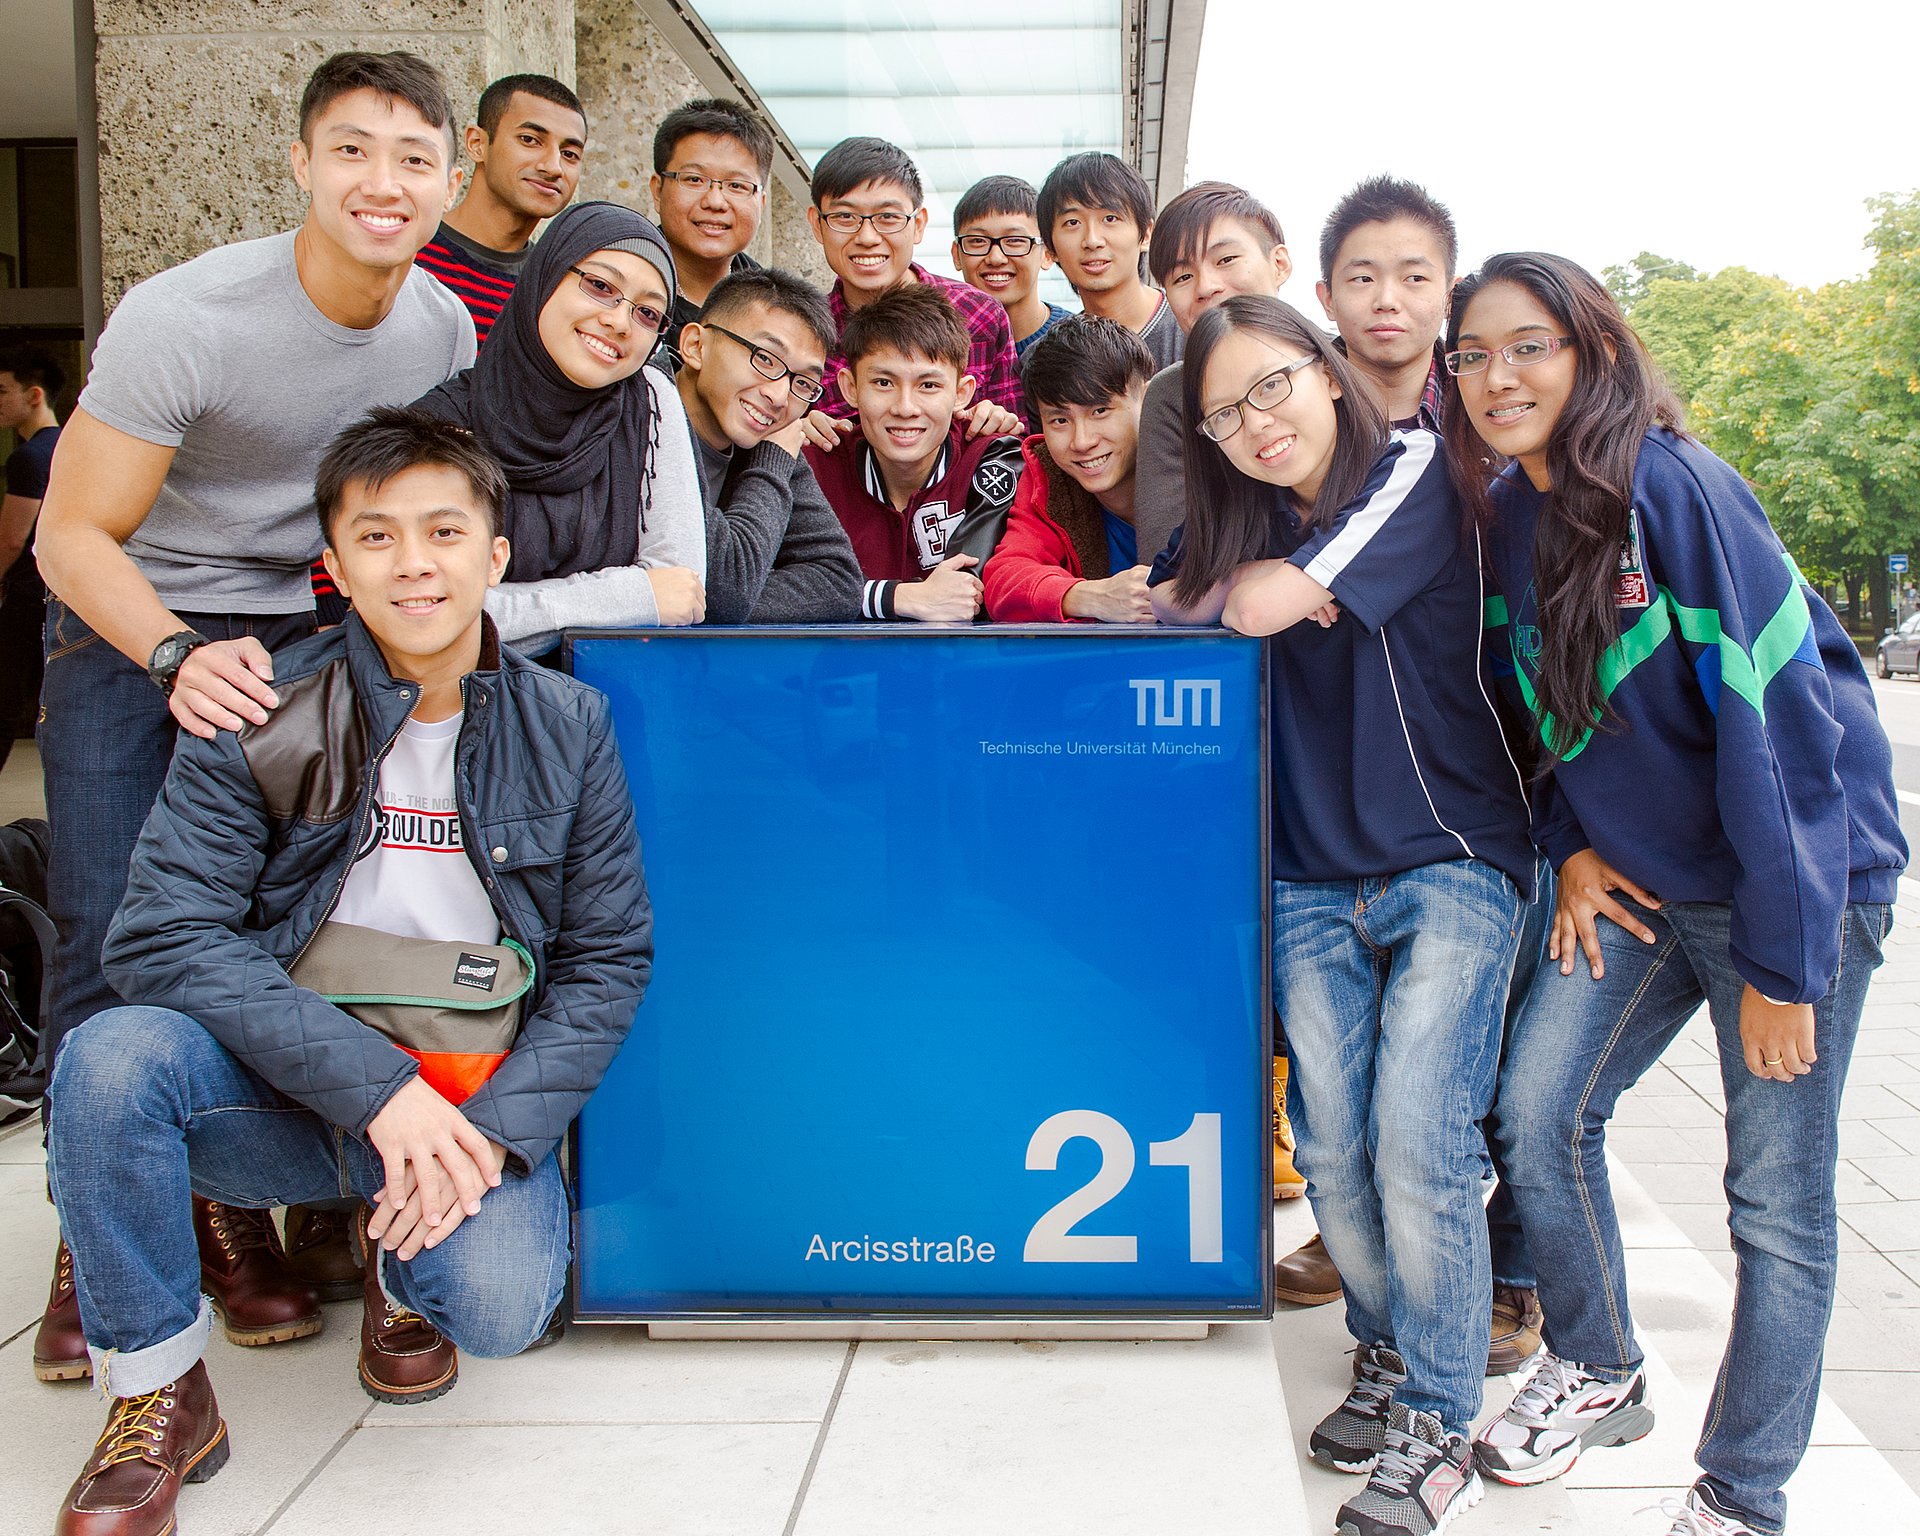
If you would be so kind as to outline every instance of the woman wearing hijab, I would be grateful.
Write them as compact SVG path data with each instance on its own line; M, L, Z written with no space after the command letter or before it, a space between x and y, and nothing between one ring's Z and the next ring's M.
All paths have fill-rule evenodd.
M489 593L487 607L504 641L531 655L549 649L564 629L694 624L704 618L706 559L703 501L684 409L672 382L644 366L656 349L676 291L672 260L660 231L640 214L614 203L588 202L563 210L534 247L477 363L421 398L419 407L467 427L501 459L510 492L503 531L513 548L505 582Z

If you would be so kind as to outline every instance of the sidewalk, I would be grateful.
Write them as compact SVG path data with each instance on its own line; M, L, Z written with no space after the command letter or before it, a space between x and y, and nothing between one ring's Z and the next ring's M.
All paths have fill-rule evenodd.
M381 1536L513 1536L542 1529L655 1536L1146 1536L1323 1536L1356 1482L1303 1461L1305 1434L1345 1389L1348 1347L1338 1307L1285 1311L1270 1323L1215 1328L1205 1341L1141 1343L710 1343L653 1341L631 1328L573 1328L561 1345L514 1363L466 1361L455 1393L411 1411L371 1403L354 1378L358 1304L332 1306L321 1337L263 1350L236 1350L217 1336L208 1359L236 1449L228 1468L182 1500L186 1536L316 1536L350 1530ZM1810 1455L1791 1487L1793 1536L1854 1536L1858 1530L1920 1530L1920 1259L1920 886L1908 885L1887 965L1875 986L1848 1095L1842 1171L1842 1293L1829 1344L1827 1390ZM1623 1106L1613 1131L1616 1189L1659 1425L1639 1445L1589 1455L1566 1480L1528 1491L1497 1487L1452 1529L1466 1535L1665 1533L1665 1520L1638 1512L1691 1481L1691 1451L1728 1322L1731 1264L1720 1197L1717 1069L1700 1019ZM55 1244L36 1127L0 1136L0 1414L10 1429L0 1469L0 1533L43 1532L102 1421L88 1389L36 1384L28 1356ZM21 751L0 778L0 815L31 809L37 760ZM1277 1247L1284 1252L1311 1231L1304 1201L1279 1206ZM1511 1386L1488 1383L1487 1412L1503 1407Z

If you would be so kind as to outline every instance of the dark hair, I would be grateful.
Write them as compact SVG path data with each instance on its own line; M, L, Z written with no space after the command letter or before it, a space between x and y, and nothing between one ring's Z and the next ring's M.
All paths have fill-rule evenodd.
M983 218L996 215L1037 217L1037 193L1030 183L1019 177L1010 175L992 175L977 181L961 196L954 209L953 226L956 232Z
M895 182L907 189L916 208L924 202L923 183L914 161L904 150L885 140L872 137L852 137L843 140L824 153L814 168L810 190L815 207L823 207L829 200L844 197L860 186L874 182Z
M584 127L586 120L584 109L576 93L559 80L542 74L521 73L505 76L492 82L482 94L478 102L476 123L488 140L494 138L514 94L524 93L567 109L580 116Z
M1154 361L1135 333L1111 319L1074 314L1051 328L1023 360L1022 377L1027 396L1036 406L1074 404L1091 407L1100 406L1153 376Z
M840 338L840 349L848 369L875 351L888 350L952 364L960 375L966 374L972 336L951 301L929 284L911 283L897 287L854 312Z
M1208 233L1222 220L1235 220L1252 232L1265 235L1264 250L1269 253L1286 242L1280 222L1268 207L1244 189L1221 181L1208 181L1188 188L1169 202L1157 218L1148 257L1153 280L1163 287L1173 267L1197 261L1204 253Z
M1064 203L1128 213L1143 236L1154 222L1153 193L1140 173L1124 160L1107 152L1089 151L1067 157L1051 170L1037 195L1036 216L1042 238L1052 250L1052 228Z
M1497 255L1455 285L1445 347L1454 351L1470 300L1490 284L1507 281L1524 289L1572 340L1576 379L1546 446L1550 484L1534 534L1533 572L1543 646L1535 711L1552 762L1575 750L1590 728L1603 728L1614 718L1597 674L1602 655L1618 640L1618 612L1612 591L1619 555L1628 533L1635 467L1645 434L1656 425L1682 431L1682 405L1601 281L1571 260L1537 251ZM1444 434L1450 471L1470 518L1483 529L1495 516L1483 441L1477 436L1458 387L1448 391Z
M660 123L653 140L653 169L656 174L665 173L682 139L699 134L730 137L741 143L753 157L763 182L770 178L775 150L774 134L749 110L739 102L717 98L698 98L672 110Z
M1186 530L1174 593L1176 601L1188 604L1206 593L1240 564L1268 557L1272 519L1281 510L1271 487L1241 474L1228 460L1222 447L1199 434L1205 376L1212 352L1233 332L1245 330L1294 350L1313 353L1341 393L1334 403L1337 436L1321 491L1309 508L1292 501L1308 525L1325 523L1357 496L1390 439L1390 424L1377 394L1327 336L1290 305L1276 298L1239 294L1204 312L1188 338L1182 365L1183 444L1186 492Z
M304 88L299 107L299 135L307 143L313 119L340 97L357 90L372 89L390 102L397 100L409 104L432 126L445 130L451 143L454 136L452 109L440 71L418 55L405 51L382 53L349 51L333 54L316 68Z
M379 406L342 430L329 444L316 473L314 500L324 540L331 546L333 525L348 486L357 483L374 492L401 473L420 466L446 467L466 477L487 517L489 534L497 534L502 526L508 490L504 468L470 431L413 406Z
M43 391L47 404L51 406L66 384L65 372L50 352L40 345L29 343L20 343L0 349L0 371L11 375L23 389L38 387Z
M731 273L714 286L699 318L701 323L724 321L757 304L801 320L829 357L837 348L837 328L826 297L806 279L780 268L761 268Z
M1322 279L1331 282L1340 247L1356 228L1368 222L1386 222L1402 216L1425 226L1441 242L1448 276L1455 271L1458 253L1457 231L1450 211L1415 183L1382 175L1360 183L1337 203L1321 232L1319 252Z

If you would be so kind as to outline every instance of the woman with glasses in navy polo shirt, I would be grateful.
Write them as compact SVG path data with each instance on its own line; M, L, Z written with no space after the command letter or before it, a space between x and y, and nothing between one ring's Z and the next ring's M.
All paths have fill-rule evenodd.
M1726 1105L1727 1187L1737 1272L1733 1325L1697 1454L1704 1475L1668 1511L1672 1536L1772 1536L1784 1527L1786 1482L1808 1445L1836 1274L1838 1113L1848 1062L1906 854L1891 779L1891 754L1858 653L1824 602L1809 588L1741 476L1681 430L1678 403L1601 283L1564 258L1524 252L1496 257L1455 289L1446 362L1458 381L1445 426L1455 479L1485 540L1496 598L1488 619L1511 662L1503 681L1537 726L1544 764L1534 792L1535 838L1560 873L1550 949L1510 1034L1496 1114L1512 1190L1537 1263L1548 1354L1475 1446L1480 1467L1501 1481L1530 1485L1564 1473L1585 1447L1617 1445L1644 1435L1654 1422L1628 1305L1620 1232L1608 1186L1603 1137L1614 1107L1704 1002L1717 1037ZM1489 480L1488 451L1507 467Z
M1343 1279L1349 1328L1358 1343L1352 1391L1310 1436L1315 1460L1370 1479L1338 1517L1350 1536L1435 1529L1481 1497L1468 1439L1487 1359L1491 1282L1481 1195L1485 1145L1479 1126L1492 1101L1507 993L1534 865L1522 788L1481 675L1481 571L1434 434L1390 429L1380 400L1322 333L1277 298L1236 296L1203 315L1187 341L1182 400L1189 441L1187 518L1153 571L1154 610L1164 622L1221 622L1243 633L1271 636L1275 991L1292 1058L1287 1102L1319 1229Z

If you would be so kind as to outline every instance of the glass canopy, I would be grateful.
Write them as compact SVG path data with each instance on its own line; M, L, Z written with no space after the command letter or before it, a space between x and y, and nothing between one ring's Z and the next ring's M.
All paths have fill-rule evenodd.
M919 0L698 0L699 15L810 165L842 137L868 134L888 139L912 153L925 181L930 224L918 258L931 269L951 275L952 208L964 190L983 175L1013 173L1038 186L1061 157L1090 148L1120 153L1122 133L1123 14L1121 0L978 0L936 7ZM1047 273L1044 290L1057 302L1071 297L1057 270Z

